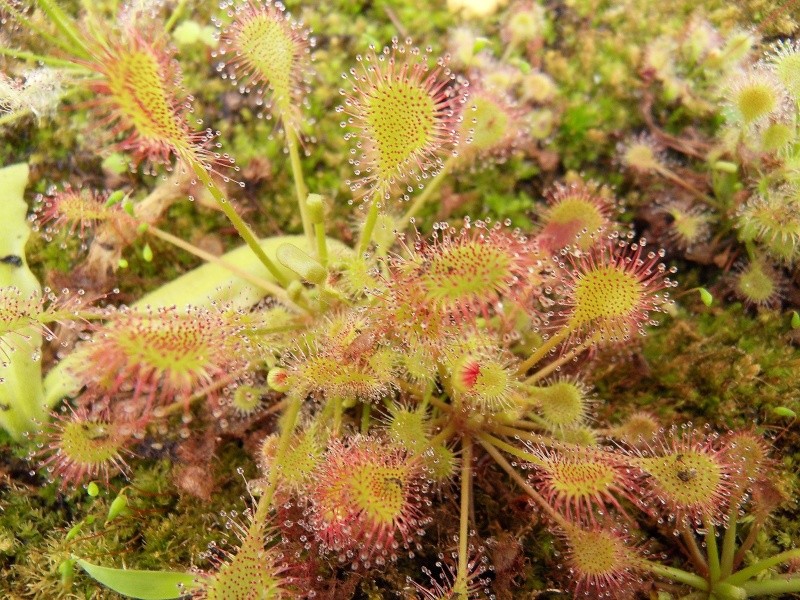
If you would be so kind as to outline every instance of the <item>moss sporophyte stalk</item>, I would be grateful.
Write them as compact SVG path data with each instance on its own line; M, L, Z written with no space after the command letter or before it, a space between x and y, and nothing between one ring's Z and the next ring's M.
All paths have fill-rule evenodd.
M797 372L796 339L784 314L799 298L800 176L798 42L787 36L797 24L766 1L761 31L741 30L736 7L693 14L684 0L675 9L576 2L554 8L533 1L408 5L348 5L283 5L271 0L225 0L215 7L180 1L62 7L51 0L0 0L0 157L15 164L0 170L0 410L3 485L0 498L0 590L9 598L123 597L161 599L420 598L424 600L533 597L725 600L800 593L792 499L795 398L787 387ZM723 319L749 324L753 312L771 337L732 339Z

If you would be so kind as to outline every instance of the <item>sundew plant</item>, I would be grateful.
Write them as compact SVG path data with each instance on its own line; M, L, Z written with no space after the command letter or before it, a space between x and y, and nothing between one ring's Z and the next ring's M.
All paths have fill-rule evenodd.
M4 598L291 599L635 598L732 600L800 595L800 531L796 504L800 305L800 47L795 2L753 2L750 12L713 1L657 7L619 1L391 3L282 4L268 0L102 2L0 1L0 568Z

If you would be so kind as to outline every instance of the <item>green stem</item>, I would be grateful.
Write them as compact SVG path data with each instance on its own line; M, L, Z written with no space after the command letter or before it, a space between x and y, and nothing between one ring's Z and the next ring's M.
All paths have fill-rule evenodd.
M731 575L733 571L733 564L734 560L738 513L739 506L737 501L733 501L728 515L727 526L723 539L721 558L721 577L725 578Z
M544 419L539 416L535 414L529 414L528 417L531 423L535 428L539 428L547 430L549 428L549 424Z
M720 578L721 569L719 552L716 539L716 529L714 525L708 517L704 518L706 553L708 559L709 571L709 577L712 587Z
M489 434L484 433L480 435L480 439L486 441L496 447L520 459L540 466L544 464L544 461L536 455L529 453L514 446L504 441Z
M522 440L564 452L572 452L585 450L585 447L560 441L548 435L541 435L530 431L526 431L505 425L490 423L485 427L495 433ZM517 448L517 452L523 452L524 456L517 454L522 459L538 464L542 464L542 459L537 457L533 460L530 458L537 455L527 453ZM512 449L516 446L510 446Z
M432 380L426 387L422 399L420 403L420 409L424 412L427 408L430 403L433 394L434 392L435 384Z
M759 532L764 524L765 520L765 516L762 514L757 514L754 520L750 525L748 533L746 537L737 550L733 560L734 570L743 561L746 554L755 543Z
M757 574L770 568L800 557L800 548L796 548L778 554L755 563L737 572L725 579L725 582L734 585L742 585Z
M568 337L573 329L567 325L547 340L529 356L530 357L518 366L517 373L522 376L533 366L539 362L552 350Z
M435 397L431 395L428 399L428 403L439 409L446 412L451 412L455 409L450 405L440 399Z
M288 279L269 258L261 247L257 239L247 225L241 218L231 204L227 201L222 192L214 182L203 164L194 156L184 157L192 167L194 171L209 191L225 215L237 231L239 235L281 286L285 287L290 283Z
M747 254L750 262L755 262L757 254L755 248L754 244L752 240L746 240L744 243Z
M361 425L360 430L363 435L367 434L369 430L370 424L371 408L371 404L367 403L363 403L362 406L361 421Z
M451 437L455 430L452 425L447 425L443 430L428 440L424 445L420 445L409 457L409 462L414 461L422 461L424 454L438 445L443 443Z
M164 26L165 31L170 32L176 25L178 20L182 15L187 3L187 0L179 0L178 2Z
M538 505L545 512L560 526L565 529L569 529L570 525L563 517L550 506L539 493L535 491L521 475L511 466L494 446L489 437L480 434L478 438L481 444L497 463Z
M517 41L510 41L507 45L505 49L501 58L500 62L503 63L507 62L515 50L517 46Z
M708 572L709 568L705 558L702 553L692 532L685 524L681 527L680 532L688 553L690 559L696 570L704 573Z
M196 403L200 400L205 400L210 393L217 391L234 382L248 373L249 367L227 373L224 377L216 380L211 384L199 389L187 400L182 399L165 406L157 408L154 412L154 418L162 419L178 413L186 411L187 403L190 406ZM285 401L282 401L258 415L265 416L283 408Z
M503 424L508 426L520 429L525 432L538 430L543 426L539 423L531 420L519 419L520 420L509 421Z
M36 62L40 62L55 67L68 68L82 71L90 73L87 69L70 61L56 58L13 49L0 46L0 55L8 56L22 60L26 60Z
M748 594L748 596L773 595L779 595L800 592L800 578L791 578L787 579L775 579L760 581L748 582L740 585Z
M546 377L561 366L569 362L575 357L587 349L599 339L601 334L597 333L572 349L554 361L548 364L534 373L525 380L525 384L532 384Z
M704 592L709 590L709 585L707 580L697 575L680 569L659 564L644 560L638 562L638 564L649 571L666 579L679 582Z
M0 5L4 8L11 14L12 18L17 21L29 31L42 39L44 39L68 53L75 55L75 49L69 44L58 37L42 29L36 25L7 0L0 0Z
M422 452L424 452L446 442L454 433L455 429L452 425L447 425L437 434L428 440L426 446Z
M455 156L450 156L444 164L442 168L419 195L414 200L409 208L400 220L404 223L408 221L415 216L431 196L451 170L455 164L457 159Z
M282 463L286 454L297 423L298 418L303 402L303 396L298 395L291 398L287 409L282 418L282 427L274 460L268 474L267 488L259 500L253 522L253 526L263 525L266 521L278 482Z
M294 182L298 205L300 212L304 233L306 234L309 244L309 249L315 248L315 240L314 231L309 214L306 202L308 191L303 178L302 165L298 148L298 142L295 131L290 127L286 127L286 140Z
M269 281L251 274L222 259L195 246L174 235L153 226L148 226L147 232L206 261L219 265L244 280L268 292L287 306L299 312L306 312L303 308L293 302L288 296L284 289Z
M564 446L563 442L557 442L550 436L541 435L537 433L532 433L529 431L522 431L513 427L509 427L508 425L490 424L488 428L497 433L516 438L537 444L541 444L550 448L555 446L560 448Z
M546 447L569 452L581 447L568 443L559 441L550 436L519 430L515 428L504 425L497 425L491 424L487 427L492 431L507 436L531 442L536 444L540 444ZM541 459L537 459L536 463L540 465Z
M89 58L91 54L84 40L84 37L76 29L72 20L56 3L49 0L36 0L36 3L49 18L60 32L70 41L75 45L69 49L77 56L85 58Z
M381 198L380 190L377 189L370 201L369 211L367 215L359 242L357 252L359 256L363 256L367 250L371 241L372 236L379 214L379 198Z
M457 574L453 589L459 599L468 600L468 566L469 510L471 494L472 454L472 439L467 435L462 442L461 477L460 518L458 561Z
M341 398L338 397L333 400L333 434L338 437L341 431L341 427L343 414L343 402Z
M316 236L316 246L318 258L323 267L327 269L329 257L327 243L325 228L324 224L315 224L314 229Z

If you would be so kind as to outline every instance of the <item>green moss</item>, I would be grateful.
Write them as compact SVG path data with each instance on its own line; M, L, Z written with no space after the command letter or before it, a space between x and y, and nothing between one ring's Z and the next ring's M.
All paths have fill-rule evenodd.
M176 435L159 450L142 443L130 483L117 478L94 500L80 490L64 495L31 472L24 447L12 447L0 431L4 477L0 485L0 596L11 598L115 598L80 572L65 585L57 568L72 553L102 564L149 569L207 567L200 557L209 543L223 538L221 511L243 510L246 485L236 469L244 465L248 479L257 476L251 460L239 444L225 443L205 467L215 481L211 500L202 500L177 491ZM784 471L795 474L800 464L800 435L772 410L782 405L800 413L796 384L800 357L788 338L785 315L764 311L753 317L737 304L704 308L698 301L681 310L644 338L638 353L646 362L606 361L593 371L604 408L599 422L615 422L641 408L658 414L664 424L676 421L708 422L721 429L772 428L782 432L776 446L784 452ZM578 0L564 3L540 55L514 57L521 68L540 67L557 81L558 96L552 107L560 125L541 147L557 156L556 172L570 168L616 186L626 181L612 162L617 141L642 128L641 48L662 33L678 34L697 3L689 0L667 3ZM345 238L353 223L350 191L343 182L352 176L339 120L341 73L350 68L354 55L409 33L420 46L431 44L434 57L445 49L455 19L442 2L342 1L315 4L296 0L287 6L318 33L314 83L309 95L302 160L307 186L330 201L330 230ZM231 199L260 235L301 229L282 133L271 120L259 119L253 98L242 98L215 74L206 46L194 43L179 50L185 86L196 98L196 117L220 132L225 151L236 157L248 187L229 186ZM30 197L64 181L102 188L107 182L100 163L109 150L103 131L92 130L81 104L87 98L75 98L69 107L38 125L29 117L0 130L0 165L28 159L34 168ZM461 174L448 180L416 221L421 231L445 212L448 218L490 216L530 231L541 205L536 200L556 175L545 171L530 154L521 150L499 167ZM476 472L476 529L483 537L518 531L525 556L509 594L535 593L550 586L557 545L499 468L482 466ZM125 297L135 298L199 264L195 257L150 238L154 261L143 261L140 239L124 254L130 265L115 280ZM186 201L175 204L164 217L171 233L190 241L201 232L214 234L226 249L240 242L220 212ZM414 559L405 559L373 580L350 577L339 583L361 598L387 598L386 587L401 589L409 576L421 582L419 565L434 566L442 549L427 543ZM38 238L29 246L30 262L42 279L72 272L85 256L74 237L63 235L50 245ZM669 133L677 133L689 125L704 133L715 132L723 122L721 115L678 106L665 90L657 87L653 109ZM748 0L740 4L711 0L703 4L708 18L724 31L751 19L762 22L781 3L776 0ZM755 551L765 556L800 539L796 510L785 509L756 543ZM458 523L446 501L433 516L438 539L452 540ZM124 486L132 511L107 525L104 520L110 502ZM125 173L121 185L143 195L160 181L142 173ZM796 15L779 14L767 24L764 34L796 32ZM471 24L498 49L499 16ZM204 26L216 6L197 2L185 16ZM740 184L736 177L718 181L718 197L731 198ZM93 516L72 541L65 540L69 528ZM685 288L702 282L705 272L684 277ZM650 200L637 189L630 194L631 206ZM110 16L116 2L104 2L95 9ZM20 38L28 48L41 49L44 41ZM635 216L628 210L621 220L630 224ZM796 475L786 485L798 487Z
M800 353L786 341L787 327L785 316L775 312L763 312L753 319L737 304L706 309L699 302L690 309L697 312L683 312L676 318L651 331L643 341L641 352L649 368L647 377L637 376L634 366L623 366L614 372L613 377L598 381L602 398L616 398L613 404L616 414L626 414L634 408L655 410L664 417L710 422L722 428L740 429L771 418L772 407L786 406L795 410L800 407L793 391L793 381L788 375L800 369Z

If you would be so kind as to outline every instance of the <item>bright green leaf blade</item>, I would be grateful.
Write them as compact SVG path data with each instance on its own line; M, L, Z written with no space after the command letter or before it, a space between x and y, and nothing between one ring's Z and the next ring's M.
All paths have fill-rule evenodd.
M98 566L79 559L75 561L94 579L108 588L125 596L141 600L169 600L179 598L197 586L195 574L165 571L152 571L129 569L120 569Z
M34 355L41 353L42 335L34 329L25 329L13 335L6 335L0 347L4 348L4 355L0 355L0 406L8 408L0 410L0 427L5 428L14 438L20 438L24 431L35 428L35 422L45 420L46 413L43 409L43 397L41 361L32 359ZM41 295L41 287L34 274L29 270L25 256L25 247L30 235L30 225L27 218L28 208L23 195L28 180L29 170L27 164L21 163L0 168L0 256L7 259L0 266L0 288L12 287L17 289L24 298Z
M779 416L783 417L792 418L796 418L796 412L786 407L780 406L782 407L777 407L773 408L773 413Z

